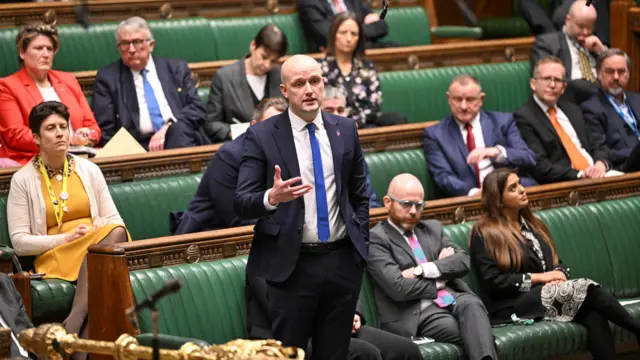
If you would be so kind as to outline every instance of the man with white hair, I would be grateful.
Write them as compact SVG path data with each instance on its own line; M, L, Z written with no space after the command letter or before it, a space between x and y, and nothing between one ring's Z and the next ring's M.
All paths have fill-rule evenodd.
M92 108L102 132L101 146L109 141L120 128L124 128L146 149L153 151L199 145L196 134L203 122L206 115L206 108L199 96L191 78L191 74L186 61L160 58L152 55L155 45L152 32L147 22L139 17L132 17L121 22L116 31L117 48L121 59L99 70L93 90Z
M543 34L537 37L530 56L532 67L542 58L548 56L554 56L562 60L566 71L567 87L563 98L570 101L579 103L586 100L598 90L596 83L597 77L595 69L596 58L608 48L601 41L593 32L597 17L596 9L591 5L587 7L585 0L577 0L571 6L565 18L564 26L561 31Z

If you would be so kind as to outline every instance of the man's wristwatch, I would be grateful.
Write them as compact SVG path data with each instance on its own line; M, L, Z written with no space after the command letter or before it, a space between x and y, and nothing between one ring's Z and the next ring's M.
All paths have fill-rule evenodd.
M423 267L420 265L419 265L415 267L414 266L413 273L416 278L421 277L422 277L423 273Z

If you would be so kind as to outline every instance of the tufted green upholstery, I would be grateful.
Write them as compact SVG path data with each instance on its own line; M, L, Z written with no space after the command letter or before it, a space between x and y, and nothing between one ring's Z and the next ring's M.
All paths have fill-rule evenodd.
M127 227L133 240L145 239L170 235L168 222L170 211L181 211L186 209L197 189L202 174L193 175L161 178L114 184L110 185L109 189L117 208Z
M467 66L434 68L408 71L396 71L379 73L380 82L383 95L382 111L403 112L410 122L418 122L434 120L438 120L451 113L446 99L446 92L453 77L462 73L468 73L477 77L481 83L486 96L484 102L484 109L489 110L509 112L514 111L523 105L530 94L528 82L530 75L530 64L526 62L515 62L511 63L498 63Z
M392 7L388 9L385 19L388 25L388 34L381 40L394 42L404 46L427 45L432 43L431 31L428 17L425 12L423 7L402 7L396 8Z
M425 189L425 200L436 199L436 187L432 180L426 165L424 154L422 149L410 149L412 150L391 151L365 154L365 159L370 170L372 186L379 200L386 195L388 186L393 177L401 173L409 172L419 178Z
M183 289L179 294L166 297L158 303L158 309L162 315L159 322L159 331L163 334L204 340L211 344L220 344L238 338L246 338L246 310L244 292L246 257L238 257L217 261L135 271L129 273L134 296L138 300L148 296L163 285L166 280L181 279L185 282ZM140 330L144 333L153 332L150 314L145 311L140 314Z
M16 71L19 67L18 54L16 48L15 41L18 30L16 29L2 29L0 32L0 77L3 77Z
M485 39L495 39L508 38L532 36L531 30L524 18L519 16L515 17L511 17L497 18L495 17L479 20L478 25L482 30L484 40Z
M50 279L46 280L31 280L32 309L32 318L35 324L50 322L60 322L66 318L70 311L75 293L75 285L67 281L56 279Z

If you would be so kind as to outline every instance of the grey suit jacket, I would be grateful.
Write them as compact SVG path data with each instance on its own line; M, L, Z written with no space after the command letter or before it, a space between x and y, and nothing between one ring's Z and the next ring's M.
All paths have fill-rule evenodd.
M546 56L553 56L557 57L563 61L566 72L566 78L569 79L571 78L572 65L570 49L565 34L561 31L548 33L537 36L534 44L531 49L530 59L532 72L536 62Z
M22 330L33 327L33 326L27 314L21 297L11 279L5 273L0 273L0 313L7 325L16 336ZM19 357L20 353L16 345L12 342L10 353L10 357Z
M422 299L436 299L437 293L436 279L407 279L402 276L402 271L418 265L411 249L404 237L386 220L377 224L370 232L369 256L367 260L369 273L373 280L375 296L381 328L401 336L409 337L416 335L419 323L420 308ZM414 230L427 259L435 263L442 275L437 280L447 281L447 287L459 293L472 293L468 286L460 279L468 273L470 266L470 260L469 255L456 245L452 243L444 234L442 224L436 220L427 220L419 223ZM455 254L440 260L432 260L438 258L440 251L447 247L455 248Z
M214 144L228 139L231 124L233 124L235 119L241 122L250 122L253 116L254 108L254 104L252 100L252 91L246 79L246 75L244 63L244 58L235 63L224 67L217 71L212 80L207 107L207 117L203 128ZM267 74L267 94L274 96L281 96L280 87L280 67L279 65Z

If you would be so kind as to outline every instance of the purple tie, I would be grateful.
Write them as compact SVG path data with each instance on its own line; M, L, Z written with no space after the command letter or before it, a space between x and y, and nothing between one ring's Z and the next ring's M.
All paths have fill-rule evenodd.
M404 235L408 237L408 240L413 253L416 258L420 264L428 262L426 258L425 254L418 241L415 233L407 231ZM447 291L443 289L437 291L437 297L434 301L436 305L442 308L445 308L451 305L455 304L455 298Z

